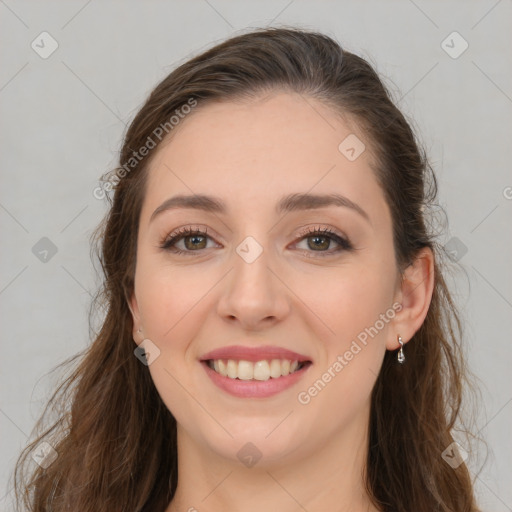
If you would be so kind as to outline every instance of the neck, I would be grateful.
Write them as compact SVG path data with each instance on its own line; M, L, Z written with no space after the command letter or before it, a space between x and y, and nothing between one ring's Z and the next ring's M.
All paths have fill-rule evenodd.
M324 443L319 442L307 458L291 461L280 460L269 462L262 459L253 467L247 468L238 461L224 458L213 452L205 453L204 445L199 445L178 425L178 485L175 495L166 512L229 512L233 511L258 512L265 506L284 512L295 512L301 509L310 512L329 510L340 512L379 512L371 503L364 488L363 473L366 463L368 436L367 428L361 428L361 424L368 425L369 410L365 409L362 418L354 421L340 432L335 432Z

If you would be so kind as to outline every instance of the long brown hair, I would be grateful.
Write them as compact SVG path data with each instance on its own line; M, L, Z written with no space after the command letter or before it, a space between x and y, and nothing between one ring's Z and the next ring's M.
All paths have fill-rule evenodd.
M183 106L196 101L199 109L210 101L251 98L260 93L283 89L322 101L340 115L349 117L363 130L376 158L375 174L391 210L397 269L404 270L422 247L430 247L436 255L434 293L425 322L407 345L407 363L397 366L395 353L387 352L371 397L370 432L365 480L368 493L379 510L397 512L477 512L470 475L464 463L455 468L444 460L441 452L453 443L452 430L457 427L464 389L468 384L461 342L462 330L458 314L441 271L442 250L425 216L436 199L438 185L424 151L418 143L408 122L392 101L391 96L373 68L362 58L341 48L332 38L317 32L287 27L256 30L230 38L179 66L156 86L129 126L120 155L119 167L104 178L102 191L114 190L113 197L107 194L111 208L93 237L105 281L93 304L104 308L104 318L91 344L80 356L79 363L54 393L36 428L52 410L58 416L21 454L14 474L17 502L32 511L118 511L163 512L172 499L177 485L177 454L176 421L159 396L147 368L134 357L133 324L127 301L133 289L138 225L145 188L148 165L160 145L162 126L171 134L171 117L187 111ZM29 456L42 440L55 448L58 457L45 469L34 464ZM138 149L149 145L149 138L155 146L142 157Z

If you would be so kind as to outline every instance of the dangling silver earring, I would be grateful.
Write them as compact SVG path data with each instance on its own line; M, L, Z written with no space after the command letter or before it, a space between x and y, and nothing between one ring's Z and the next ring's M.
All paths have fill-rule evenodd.
M402 339L400 335L398 335L398 343L400 344L400 348L397 357L397 359L400 364L403 364L405 360L405 356L403 350L403 344Z

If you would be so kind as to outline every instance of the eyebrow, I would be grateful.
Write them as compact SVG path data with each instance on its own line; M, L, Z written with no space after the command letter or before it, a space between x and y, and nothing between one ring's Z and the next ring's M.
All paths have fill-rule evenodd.
M294 211L311 210L332 206L349 208L356 212L371 223L369 216L359 205L343 195L337 194L324 194L296 193L282 197L276 205L276 213L280 214ZM214 213L225 214L229 211L226 205L220 198L201 194L193 195L178 195L165 200L151 215L150 222L157 216L165 211L178 208L195 209Z

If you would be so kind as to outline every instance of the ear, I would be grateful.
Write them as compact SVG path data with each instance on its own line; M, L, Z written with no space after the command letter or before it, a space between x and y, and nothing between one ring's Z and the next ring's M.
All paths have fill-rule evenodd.
M434 286L434 255L432 251L428 246L420 250L414 260L404 271L395 295L395 300L402 304L402 308L395 316L393 320L393 326L395 333L395 337L387 341L387 350L396 350L399 346L397 339L397 334L402 337L404 344L409 341L422 325L429 309L432 297Z
M140 332L137 330L141 327L140 314L139 309L135 293L133 290L130 296L127 300L128 306L132 315L133 323L133 330L132 334L135 342L135 340L140 337Z

